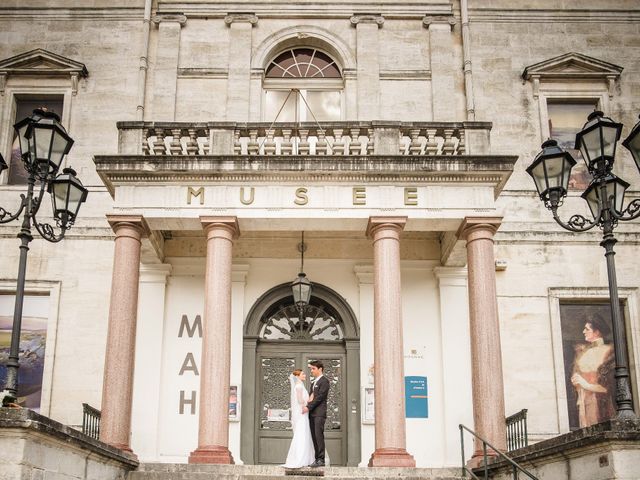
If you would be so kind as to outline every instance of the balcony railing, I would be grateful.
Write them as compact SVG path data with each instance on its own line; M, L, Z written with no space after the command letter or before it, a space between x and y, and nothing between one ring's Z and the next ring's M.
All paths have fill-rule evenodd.
M87 435L97 440L99 438L101 415L101 411L91 406L86 403L83 403L83 415L82 432Z
M527 415L527 409L522 409L522 410L506 418L507 438L507 451L511 451L528 446Z
M488 154L491 124L487 122L336 122L321 124L304 124L282 123L271 125L264 123L189 123L167 122L119 122L119 154L128 155L169 156L223 155L274 156L300 155L331 156L395 155L442 155L451 156Z

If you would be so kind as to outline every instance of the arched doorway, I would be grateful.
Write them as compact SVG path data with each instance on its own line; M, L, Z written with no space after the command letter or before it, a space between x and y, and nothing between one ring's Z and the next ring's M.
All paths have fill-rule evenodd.
M360 461L360 382L359 329L353 312L343 297L324 285L314 283L312 299L301 316L294 304L289 283L271 288L257 300L248 315L244 329L241 432L241 459L248 464L283 464L291 438L291 428L288 420L289 396L288 376L295 367L307 369L308 361L319 359L325 364L325 373L331 383L325 437L332 464L356 466Z

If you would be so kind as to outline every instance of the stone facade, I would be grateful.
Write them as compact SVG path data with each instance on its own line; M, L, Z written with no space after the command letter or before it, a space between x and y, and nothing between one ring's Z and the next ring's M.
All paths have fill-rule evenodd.
M365 2L296 1L220 2L209 0L97 0L83 6L71 1L7 0L0 7L0 154L9 159L17 104L25 99L56 97L63 100L62 122L76 142L66 160L90 191L78 221L62 243L53 245L37 238L31 245L27 273L27 291L50 296L41 412L66 425L80 425L83 401L101 409L109 375L134 376L130 432L125 418L113 427L118 446L128 446L144 461L185 461L198 447L199 416L185 400L201 386L192 368L179 374L189 353L202 373L200 340L178 335L183 317L205 316L206 237L202 217L237 217L240 236L233 242L231 268L223 293L230 293L229 348L224 382L238 387L240 415L208 436L228 449L236 462L258 462L241 441L258 406L242 404L256 385L244 385L246 317L266 291L295 277L300 261L296 245L305 230L305 271L310 279L336 291L352 309L359 325L356 397L347 400L353 444L344 452L344 463L364 465L377 448L402 447L402 439L387 438L393 445L374 442L375 425L363 417L365 388L374 386L374 245L365 233L370 217L407 218L399 243L404 375L426 375L429 385L429 418L406 420L406 450L420 467L450 467L459 463L459 422L474 427L474 411L498 406L497 418L527 407L531 441L546 439L570 431L560 313L562 303L607 301L607 273L597 229L578 235L562 230L543 207L525 170L549 134L549 104L573 99L593 101L629 132L640 111L640 61L637 56L640 21L636 0L581 2L578 8L549 0L538 0L520 8L505 0L444 0ZM267 117L265 69L280 52L297 47L315 48L334 58L341 71L339 120L284 124ZM634 395L638 399L640 344L638 222L617 227L618 284L624 304ZM110 228L124 216L140 218L146 224L140 239L139 299L108 296L124 284L112 286L118 230ZM469 322L478 317L471 332L483 332L483 324L499 328L498 355L484 356L502 367L504 402L489 369L480 388ZM498 228L475 276L467 272L467 250L461 224L491 217ZM0 226L0 290L9 296L16 285L18 223ZM114 318L124 321L129 343L135 345L135 368L122 360L113 368L104 352L122 345L107 333ZM615 173L632 184L627 197L637 198L640 176L628 151L619 147ZM24 187L10 184L6 172L0 176L0 205L10 211ZM467 280L495 278L495 298L469 295ZM575 189L560 212L588 212ZM501 267L494 273L486 269L497 262Z

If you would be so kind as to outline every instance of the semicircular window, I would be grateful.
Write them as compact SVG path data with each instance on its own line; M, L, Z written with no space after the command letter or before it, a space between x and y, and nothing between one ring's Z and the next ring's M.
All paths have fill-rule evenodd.
M265 74L265 78L342 78L341 73L335 61L326 54L316 49L310 48L293 48L280 53L271 63L268 67Z
M264 319L260 337L267 340L314 341L337 341L343 339L343 331L340 320L328 312L322 306L310 305L305 306L301 314L295 305L290 304L280 308Z

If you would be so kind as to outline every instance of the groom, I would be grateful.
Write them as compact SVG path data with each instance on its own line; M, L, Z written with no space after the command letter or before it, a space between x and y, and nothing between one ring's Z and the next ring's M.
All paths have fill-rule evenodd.
M314 379L311 385L310 394L313 394L313 400L309 402L302 412L304 413L309 412L310 428L315 451L315 462L309 466L314 467L321 467L325 466L325 451L324 430L327 413L327 399L330 386L330 382L323 374L324 365L321 361L317 360L309 363L310 372Z

